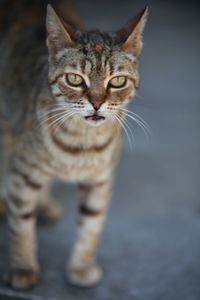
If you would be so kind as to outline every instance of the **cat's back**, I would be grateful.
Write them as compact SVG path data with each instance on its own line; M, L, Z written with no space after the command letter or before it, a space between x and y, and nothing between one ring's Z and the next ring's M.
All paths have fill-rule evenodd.
M6 14L8 13L9 6L13 1L9 0L8 3L4 3L2 10L5 13L0 22L0 105L0 113L8 118L15 127L16 127L26 113L26 110L32 105L34 105L33 100L37 92L41 87L42 79L47 75L47 71L45 67L47 67L47 52L45 44L45 38L44 21L40 14L37 14L37 10L33 7L28 10L26 6L18 7L17 13L10 14L10 18L6 18Z

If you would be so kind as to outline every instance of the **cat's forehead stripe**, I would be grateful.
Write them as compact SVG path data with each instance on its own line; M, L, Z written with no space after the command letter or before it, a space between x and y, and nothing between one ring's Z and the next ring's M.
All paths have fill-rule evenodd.
M105 55L102 55L101 64L101 68L104 69L105 69L105 65L106 57Z
M102 65L102 54L98 52L95 52L96 62L96 71L99 72L101 71Z
M80 62L80 68L83 74L84 73L85 73L86 64L86 60L84 59L83 58Z
M93 68L94 68L94 64L93 60L88 57L86 57L85 60L85 72L86 74L90 74Z

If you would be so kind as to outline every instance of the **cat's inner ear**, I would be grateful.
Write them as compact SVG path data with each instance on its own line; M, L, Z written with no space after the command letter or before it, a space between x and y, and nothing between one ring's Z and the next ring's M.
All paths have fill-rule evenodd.
M50 4L48 4L47 9L47 17L46 21L47 33L47 44L49 51L50 54L53 55L57 54L58 52L64 48L74 47L75 44L72 39L70 35L70 25L68 25L68 30L63 24L58 16Z
M144 28L146 23L148 11L148 7L147 7L123 28L117 32L118 37L121 42L121 46L124 51L131 53L136 57L140 55L142 48L143 45L142 40L142 36Z

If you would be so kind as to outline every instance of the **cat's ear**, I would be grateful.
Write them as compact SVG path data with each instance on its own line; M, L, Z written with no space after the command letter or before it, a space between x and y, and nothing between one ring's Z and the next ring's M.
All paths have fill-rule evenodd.
M142 48L143 45L142 40L142 36L144 28L146 23L148 12L148 7L147 7L123 28L117 32L117 34L120 40L122 49L127 52L131 53L136 57L140 55Z
M74 43L70 35L70 27L69 25L67 29L63 24L58 16L50 4L48 4L47 9L46 28L47 26L47 44L49 51L50 55L54 55L64 48L67 47L74 47Z

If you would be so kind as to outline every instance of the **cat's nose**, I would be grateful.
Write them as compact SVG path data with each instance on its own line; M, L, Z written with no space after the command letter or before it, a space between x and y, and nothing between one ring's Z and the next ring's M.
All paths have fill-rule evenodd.
M93 100L91 101L90 101L93 106L93 107L97 112L99 110L102 104L102 101L98 100Z

